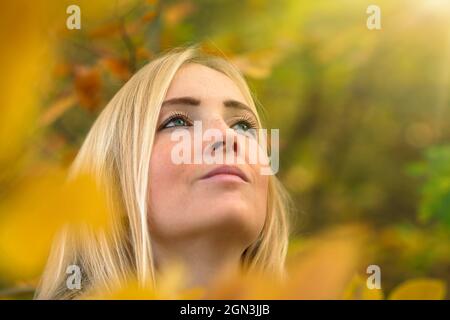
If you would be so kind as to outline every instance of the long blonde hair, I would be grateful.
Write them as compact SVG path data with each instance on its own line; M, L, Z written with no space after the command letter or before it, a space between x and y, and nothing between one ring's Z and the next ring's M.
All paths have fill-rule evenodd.
M106 189L113 223L110 232L94 232L87 229L83 231L82 237L77 236L68 228L62 231L59 237L55 240L45 269L35 295L36 299L69 299L81 294L76 290L67 290L65 281L67 276L65 272L68 265L78 265L82 271L84 288L102 287L108 290L130 276L134 276L140 284L155 283L155 267L147 221L148 210L147 206L149 165L154 138L161 105L174 75L181 66L188 63L198 63L214 69L226 75L236 83L250 107L258 114L256 106L248 85L238 69L225 58L204 52L196 46L174 49L145 65L122 87L102 111L89 132L70 170L70 177L74 177L86 171L95 176ZM275 275L283 275L289 235L289 197L276 177L270 176L269 183L266 220L259 238L245 250L242 256L242 266L248 271L268 272Z

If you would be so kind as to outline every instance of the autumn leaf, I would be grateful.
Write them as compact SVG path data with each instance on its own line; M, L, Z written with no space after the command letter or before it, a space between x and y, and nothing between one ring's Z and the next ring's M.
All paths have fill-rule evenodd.
M283 291L282 282L270 275L256 272L254 273L246 273L240 272L236 274L228 274L220 275L214 282L213 286L207 291L206 296L207 299L231 299L229 300L242 299L283 299Z
M446 285L444 281L438 279L424 278L414 279L408 280L399 285L390 293L389 298L391 300L440 300L445 299L446 293Z
M144 15L142 18L143 21L147 23L155 19L156 15L157 17L157 12L155 10L151 10L149 11L145 14Z
M77 66L74 69L74 74L75 78L74 83L75 91L80 105L91 111L98 107L101 99L101 94L102 82L100 72L97 67Z
M287 286L284 290L284 295L285 299L340 299L343 295L360 262L361 249L364 242L366 230L361 226L344 226L330 230L311 239L297 255L290 257L288 264L289 280Z
M121 21L114 21L108 24L103 24L89 31L89 36L94 39L97 38L105 38L111 36L115 36L121 33L122 26L120 22Z
M0 123L0 177L6 169L8 172L28 145L30 139L35 132L37 116L40 110L40 92L46 89L49 79L47 70L52 64L52 51L53 41L46 38L45 30L47 13L43 4L35 4L33 10L29 10L29 3L20 0L12 2L4 3L0 12L0 38L3 44L0 54L0 68L4 76L0 77L0 108L1 112Z
M123 59L116 58L110 57L105 57L100 60L100 64L113 75L119 79L125 81L129 79L131 75L127 62Z
M83 295L78 298L85 300L152 300L158 298L155 291L150 287L143 287L139 285L137 279L128 279L124 285L115 287L111 292L104 290L97 290Z
M92 176L86 174L82 174L70 181L66 180L66 171L59 168L44 168L33 174L29 174L22 183L11 191L7 199L1 203L0 212L0 265L1 273L7 275L12 279L28 279L39 275L46 261L54 235L64 226L68 224L77 226L88 225L95 230L104 229L108 230L109 221L105 194L99 187Z
M105 290L99 289L81 298L86 299L128 300L145 300L162 299L166 300L175 299L189 299L187 300L204 298L205 289L200 287L185 288L188 281L188 276L180 263L173 262L166 266L166 268L158 274L155 286L150 283L146 284L141 284L134 276L127 279L122 284L118 284L110 290Z
M171 5L165 8L164 12L163 13L163 19L166 25L171 26L173 26L179 23L185 18L193 12L195 11L195 7L193 3L189 1L183 1Z
M360 274L356 274L353 278L348 286L344 292L343 299L348 300L382 300L384 296L382 289L370 289L367 285L366 279L364 279Z

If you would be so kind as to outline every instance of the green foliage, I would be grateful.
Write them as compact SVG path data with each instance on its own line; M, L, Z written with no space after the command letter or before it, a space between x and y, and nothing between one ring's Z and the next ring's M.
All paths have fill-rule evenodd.
M450 230L450 145L434 146L428 150L425 155L425 161L416 164L410 168L410 172L415 175L423 178L424 182L420 190L421 197L419 211L419 219L424 222L435 220L442 223Z

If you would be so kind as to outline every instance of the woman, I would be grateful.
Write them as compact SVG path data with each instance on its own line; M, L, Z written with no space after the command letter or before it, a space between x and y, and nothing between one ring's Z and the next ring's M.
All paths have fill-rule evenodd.
M58 299L73 298L96 288L110 289L133 276L142 284L157 284L158 274L173 261L181 261L190 276L192 286L207 286L218 274L237 271L254 272L265 272L282 277L288 242L288 197L275 175L261 175L261 164L248 162L249 148L239 145L244 141L255 141L254 137L248 134L249 130L261 128L261 123L250 91L242 75L231 63L220 57L204 53L196 47L171 51L146 65L125 84L104 109L92 127L71 168L71 178L86 171L94 175L107 191L113 224L109 232L96 232L85 230L81 238L68 229L56 240L36 294L37 299ZM230 153L245 160L235 164L197 163L174 163L174 147L180 143L173 140L174 133L182 129L192 134L194 123L200 123L203 129L214 129L228 137L221 140L201 141L200 148L213 154ZM69 290L66 284L68 265L77 265L82 273L82 290Z

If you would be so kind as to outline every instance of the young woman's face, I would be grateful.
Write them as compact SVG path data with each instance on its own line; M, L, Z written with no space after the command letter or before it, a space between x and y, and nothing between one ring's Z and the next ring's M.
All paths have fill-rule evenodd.
M199 64L187 64L178 70L169 88L160 112L150 165L149 182L149 227L153 238L158 241L176 241L207 234L220 241L238 242L243 249L255 241L263 228L267 209L268 175L260 175L260 165L248 162L249 146L256 141L246 134L247 129L258 126L257 120L237 86L229 77L215 70ZM240 155L245 159L244 164L216 164L174 163L172 156L173 148L181 142L170 138L173 132L180 129L187 130L190 134L194 147L194 121L201 121L203 131L214 128L223 133L225 139L226 129L235 137L244 136L247 144ZM223 152L224 162L228 151L237 154L239 139L234 139L231 148L226 142L202 141L201 146L203 151L210 149L211 153ZM192 146L192 160L195 151ZM230 169L231 173L225 174Z

